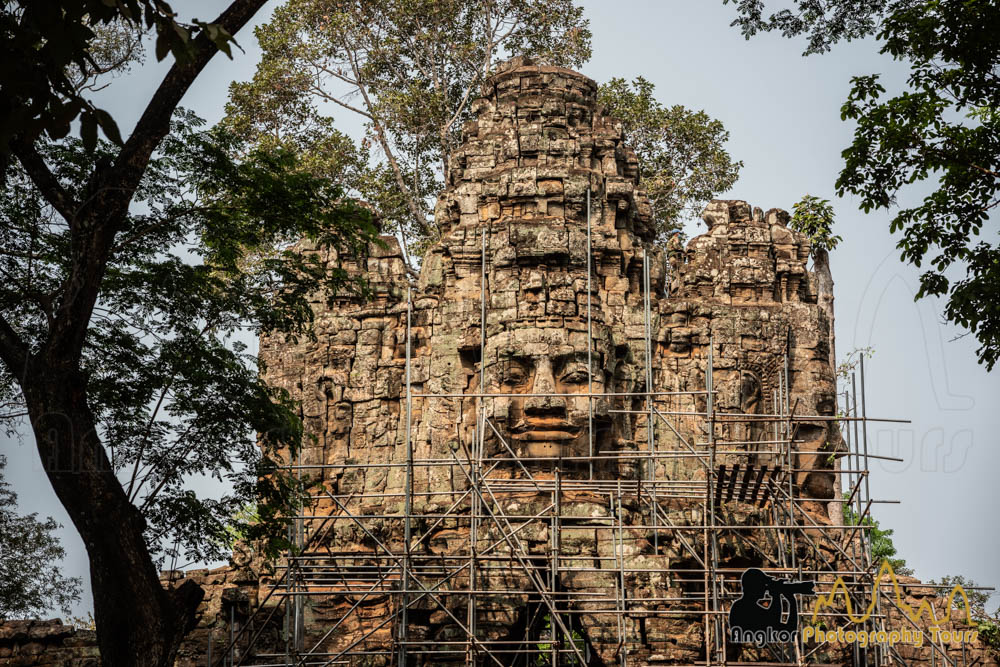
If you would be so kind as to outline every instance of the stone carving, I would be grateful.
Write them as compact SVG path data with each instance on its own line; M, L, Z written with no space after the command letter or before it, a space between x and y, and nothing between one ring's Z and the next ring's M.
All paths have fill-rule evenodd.
M499 592L479 596L472 614L480 640L499 642L542 636L546 612L530 578L543 580L596 664L614 663L621 648L619 616L606 611L623 584L629 598L654 600L623 620L630 655L679 660L704 659L702 618L675 614L700 575L664 574L696 563L702 537L688 532L688 546L668 531L629 530L618 536L608 526L620 515L625 525L643 525L651 516L634 497L616 508L600 490L649 478L664 480L658 521L694 526L705 520L700 505L678 493L679 483L705 481L705 467L691 456L641 460L648 447L647 362L657 411L674 416L651 425L658 452L682 452L684 442L703 441L706 363L712 347L717 412L773 414L777 390L798 414L833 415L835 389L827 352L831 335L807 267L808 239L786 228L784 211L761 212L740 201L713 201L703 214L709 232L692 240L671 269L654 239L648 202L638 185L636 156L622 143L620 127L595 105L596 84L576 72L515 60L494 77L475 107L434 216L442 238L428 249L412 292L410 444L416 461L486 460L493 494L478 501L491 512L515 516L546 515L552 493L527 489L516 481L561 479L563 512L589 518L560 528L560 564L536 560L551 553L554 530L546 524L525 531L516 545L503 544L505 523L495 518L478 521L475 545L483 560L475 587ZM373 304L343 300L329 310L317 302L318 341L291 346L276 339L261 342L270 380L302 401L303 417L318 441L302 456L302 464L348 464L356 467L319 471L332 494L357 516L400 514L405 492L405 363L407 278L396 242L385 238L388 247L364 260L331 256L327 260L371 276L378 296ZM414 466L412 513L458 517L423 533L434 521L423 520L414 562L434 556L458 570L470 552L470 478L459 465ZM824 463L838 434L827 420L798 426L803 452L792 483L818 521L828 522L824 501L833 497L832 477ZM468 595L424 599L410 610L408 638L442 647L455 641L454 661L464 662ZM391 549L401 549L401 521L386 520L345 528L332 540L337 549L367 553L364 531ZM346 619L331 647L343 649L396 610L387 595L355 619ZM764 441L771 423L718 424L716 437L739 441ZM339 618L350 599L312 599L314 619ZM723 544L723 559L745 560L745 546ZM730 516L753 522L759 509L733 506ZM644 262L648 265L650 314L647 352ZM373 646L391 637L388 626L358 646ZM520 549L537 570L528 575L513 553ZM468 572L458 572L452 583L468 588ZM503 562L503 575L491 566L490 556ZM484 438L475 436L481 410ZM597 485L575 484L592 476Z

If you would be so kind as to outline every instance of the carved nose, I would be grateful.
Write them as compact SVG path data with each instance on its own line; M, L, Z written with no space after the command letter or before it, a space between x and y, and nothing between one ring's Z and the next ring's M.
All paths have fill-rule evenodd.
M551 362L547 359L542 359L536 366L534 378L532 385L531 394L550 394L546 396L535 396L529 397L525 404L525 410L528 415L564 414L565 410L565 401L561 397L550 395L555 393L555 385Z
M532 386L532 393L554 393L555 388L554 377L551 362L548 358L543 357L536 364Z

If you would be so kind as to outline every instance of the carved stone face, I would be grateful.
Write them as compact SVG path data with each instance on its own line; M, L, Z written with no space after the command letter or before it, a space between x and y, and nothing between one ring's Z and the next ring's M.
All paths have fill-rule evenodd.
M488 399L487 412L513 452L533 468L551 469L559 459L570 458L559 463L564 470L587 469L588 461L571 459L590 454L588 439L589 407L593 410L594 453L612 446L613 426L607 397L595 397L588 402L587 394L590 387L595 394L608 392L614 376L614 360L609 345L597 344L591 351L591 374L588 378L588 356L586 332L537 326L498 334L487 341L487 392L510 395ZM501 443L497 443L506 454L510 454Z

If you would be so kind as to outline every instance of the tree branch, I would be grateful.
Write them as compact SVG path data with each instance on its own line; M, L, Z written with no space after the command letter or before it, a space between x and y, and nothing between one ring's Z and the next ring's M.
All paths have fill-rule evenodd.
M77 358L81 353L89 322L116 234L120 231L132 199L154 151L169 130L170 119L179 102L219 48L203 33L192 43L192 54L185 62L174 64L161 82L131 134L111 166L97 167L87 186L88 198L77 217L71 244L72 269L66 282L55 325L50 332L48 344L49 353L67 359ZM236 34L264 4L267 0L236 0L214 21L230 34Z
M183 461L191 452L197 443L197 439L187 437L193 427L189 425L185 432L180 435L176 443L159 457L155 463L151 465L149 471L142 479L136 488L135 493L135 500L138 500L138 495L141 488L156 469L160 462L164 461L166 457L181 446L181 444L187 442L187 445L183 452L176 461ZM143 512L168 482L171 480L171 475L165 473L158 484L144 497L139 509ZM175 469L178 467L176 464L171 468Z
M23 370L27 360L28 348L4 317L0 313L0 358L15 378L20 378L19 373Z
M71 229L74 225L79 206L73 198L62 186L51 172L43 159L31 143L18 138L9 142L12 150L32 181L45 199L67 222Z
M151 154L169 130L169 121L178 104L191 85L219 49L204 33L194 40L194 53L187 63L175 63L165 77L151 99L118 157L111 172L113 176L120 178L133 187L137 186ZM234 36L264 4L267 0L235 0L213 23L217 24Z
M392 150L381 121L373 115L372 120L377 138L389 162L398 186L406 199L409 211L419 229L427 236L431 236L431 231L427 223L425 216L421 213L420 208L415 199L415 194L409 191L402 174L401 169ZM358 89L369 111L373 113L374 106L364 86L359 84ZM354 58L349 55L352 69L356 78L360 81L361 77L358 64Z
M150 414L140 445L133 468L126 494L131 502L138 498L139 487L135 486L137 476L145 449L149 441L153 425L158 414L163 405L169 391L173 385L180 370L175 368L168 380L165 384L154 408ZM204 336L213 326L213 322L207 322L199 333L199 337Z

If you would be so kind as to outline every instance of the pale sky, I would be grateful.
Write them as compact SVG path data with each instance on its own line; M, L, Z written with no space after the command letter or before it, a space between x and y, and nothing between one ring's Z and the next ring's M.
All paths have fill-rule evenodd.
M1000 371L989 374L975 362L976 340L942 320L943 301L927 299L914 303L918 272L901 262L888 228L889 213L862 214L853 199L836 199L832 188L841 166L840 152L850 143L852 128L839 117L852 75L884 72L886 82L898 85L905 80L906 69L879 56L874 41L843 44L827 55L802 58L803 43L769 35L746 41L729 25L735 11L718 0L591 0L583 3L593 31L593 56L582 72L600 82L615 76L629 78L640 75L654 83L659 101L703 110L722 121L731 134L728 152L745 163L738 183L722 197L743 199L764 209L790 206L807 193L833 200L837 217L836 230L845 240L831 255L835 289L837 352L842 356L855 348L872 346L876 353L868 363L868 416L912 419L910 424L873 424L868 428L871 451L906 458L906 463L872 462L871 497L901 502L874 506L874 517L893 530L900 554L923 580L959 573L984 585L1000 587L1000 532L994 523L1000 482ZM51 515L67 527L61 534L67 553L65 573L84 577L87 594L77 611L84 614L91 606L85 549L44 476L33 442L26 436L23 445L0 439L0 451L8 456L6 476L19 494L20 511ZM236 35L246 52L231 60L217 56L181 103L212 123L221 117L230 81L250 78L260 54L250 29ZM166 69L162 64L141 68L111 87L101 99L127 133ZM195 7L199 17L210 20L225 2L177 2L175 8ZM335 117L342 130L357 137L361 124L345 115ZM263 21L278 3L271 2L260 16ZM699 222L687 230L693 235L705 230Z

